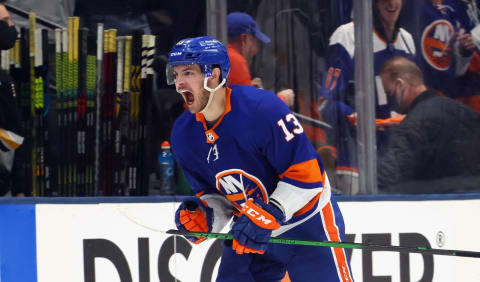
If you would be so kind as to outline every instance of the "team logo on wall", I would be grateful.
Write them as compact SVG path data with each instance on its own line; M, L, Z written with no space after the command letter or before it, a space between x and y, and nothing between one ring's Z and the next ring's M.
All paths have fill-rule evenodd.
M446 70L450 67L452 62L453 42L455 32L452 25L449 21L441 19L433 22L428 26L425 29L422 35L421 44L422 53L424 58L428 63L429 65L438 70L442 71Z
M268 203L268 194L262 182L256 177L240 169L231 169L220 172L216 176L216 187L236 208L240 210L243 203L250 198L258 198Z

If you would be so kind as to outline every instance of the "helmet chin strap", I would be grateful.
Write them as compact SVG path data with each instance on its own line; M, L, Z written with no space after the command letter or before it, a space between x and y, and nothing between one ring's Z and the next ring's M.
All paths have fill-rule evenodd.
M209 91L209 99L205 107L199 112L203 114L208 108L211 102L216 91L219 89L226 83L226 79L224 78L218 86L214 88L213 89L207 86L208 78L209 77L205 77L204 82L204 89L208 91Z

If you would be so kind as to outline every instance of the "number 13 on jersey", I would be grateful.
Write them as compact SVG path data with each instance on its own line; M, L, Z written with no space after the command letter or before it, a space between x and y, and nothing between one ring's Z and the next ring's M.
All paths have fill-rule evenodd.
M304 131L302 127L296 117L291 113L290 113L286 115L284 119L281 119L277 121L277 125L281 128L285 136L285 140L288 142L294 138L296 136L293 134L300 134ZM286 123L293 123L295 126L291 133L286 126Z

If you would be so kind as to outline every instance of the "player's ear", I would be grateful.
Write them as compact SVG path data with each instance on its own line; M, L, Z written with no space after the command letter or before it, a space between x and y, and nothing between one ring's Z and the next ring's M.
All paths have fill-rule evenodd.
M210 77L211 80L216 80L217 78L220 82L220 77L221 73L220 68L216 67L212 69L212 75Z

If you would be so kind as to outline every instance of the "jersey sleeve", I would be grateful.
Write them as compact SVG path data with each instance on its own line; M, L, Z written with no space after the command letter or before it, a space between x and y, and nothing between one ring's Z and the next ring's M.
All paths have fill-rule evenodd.
M351 23L339 27L330 37L325 74L322 83L319 94L322 98L334 101L339 109L344 109L349 99L350 82L353 81L354 69L354 64L353 60L354 56L354 41L352 33L353 31L353 24ZM353 103L350 103L349 107L353 107Z
M353 37L349 34L348 30L353 29L353 24L348 24L339 27L332 35L330 39L325 74L319 92L319 97L323 100L319 109L323 120L334 127L333 132L328 132L327 136L329 144L338 148L338 142L340 134L335 130L345 125L341 124L346 121L348 116L354 113L354 96L352 95L353 85L354 65L353 59L354 51L354 44Z
M348 84L353 78L354 68L352 59L343 45L339 43L335 43L334 45L330 45L328 49L327 66L325 76L322 83L321 94L320 92L321 97L338 101L343 100L344 94L348 89L349 85Z
M323 169L323 165L318 155L309 141L301 125L295 116L284 103L273 95L266 96L255 112L253 121L260 130L255 130L254 135L256 150L261 154L265 156L270 164L276 171L280 180L272 194L269 199L282 209L286 217L287 222L292 216L323 191L326 175Z

